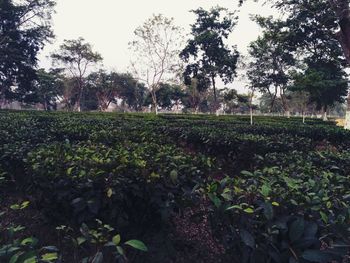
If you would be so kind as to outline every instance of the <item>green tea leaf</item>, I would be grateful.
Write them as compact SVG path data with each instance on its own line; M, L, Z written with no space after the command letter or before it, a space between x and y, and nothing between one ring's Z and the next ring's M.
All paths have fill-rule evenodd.
M328 217L324 212L320 211L320 215L324 223L327 224L328 222Z
M29 237L31 238L26 238L21 241L21 245L27 245L34 246L38 243L38 239L37 239L33 237Z
M43 255L42 254L41 259L44 261L48 261L50 262L54 260L58 259L58 254L56 253L47 253Z
M122 247L121 246L117 246L117 250L120 255L124 255L124 251Z
M107 197L110 198L111 198L113 194L113 191L110 187L107 191Z
M112 240L115 245L119 245L119 244L121 240L121 236L118 234L119 235L115 235Z
M148 249L145 244L141 241L137 240L130 240L126 242L125 243L125 244L130 246L136 249L146 252L148 251Z
M172 170L170 173L170 177L173 184L174 182L174 185L177 181L178 177L178 172L176 170Z
M254 210L253 209L249 207L249 208L244 209L243 211L249 214L253 214L254 212Z
M209 199L213 202L216 207L218 208L220 207L222 202L221 201L215 194L209 193L208 195Z

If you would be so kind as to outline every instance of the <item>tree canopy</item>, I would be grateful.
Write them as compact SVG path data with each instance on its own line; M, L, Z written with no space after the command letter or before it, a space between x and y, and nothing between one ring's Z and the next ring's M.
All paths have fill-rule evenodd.
M84 89L85 85L84 81L84 77L87 75L89 67L103 60L100 54L92 50L92 46L88 43L87 44L83 38L80 38L76 40L65 40L57 52L52 54L52 58L55 64L61 64L65 67L64 69L69 72L71 76L75 79L76 83L77 91L77 95L75 108L79 111L81 110L81 102Z
M217 101L216 78L219 77L226 83L232 82L236 74L236 66L239 55L234 46L230 48L223 42L226 40L236 24L237 18L233 13L228 12L228 10L220 7L215 7L208 11L201 8L192 11L196 16L196 21L191 27L191 37L186 46L180 54L180 56L187 64L184 74L185 84L190 85L193 78L198 79L198 84L202 90L212 87L214 94L214 100Z
M33 81L37 79L36 68L38 60L37 56L39 51L43 48L44 44L52 38L53 34L51 26L51 16L54 11L55 2L50 0L26 0L22 1L2 0L0 2L0 99L16 99L21 101L23 97L33 86Z

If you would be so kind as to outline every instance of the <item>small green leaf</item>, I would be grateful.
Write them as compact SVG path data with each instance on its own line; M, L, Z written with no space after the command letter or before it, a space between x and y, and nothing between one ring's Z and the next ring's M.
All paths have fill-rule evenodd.
M153 171L150 175L151 178L155 179L159 179L160 177L160 175L154 172Z
M46 261L50 262L55 260L58 259L58 254L56 253L47 253L43 255L42 255L41 259L44 261Z
M177 181L178 177L178 172L176 170L172 170L170 173L170 178L173 184L174 182L174 185Z
M26 245L35 246L38 242L39 241L35 238L31 237L29 238L23 239L21 243L21 245Z
M118 234L119 235L115 235L112 240L115 245L119 245L119 244L121 240L121 236Z
M320 211L320 215L325 224L329 223L328 222L328 217L324 212Z
M67 175L71 175L72 173L72 171L74 167L71 167L67 169Z
M19 252L17 253L11 257L11 258L9 262L10 263L16 263L19 258L23 253L24 252Z
M125 243L125 244L130 246L136 249L146 252L148 251L148 249L145 244L141 241L137 240L130 240L126 242Z
M25 201L21 204L21 208L19 209L24 209L28 207L30 203L30 201Z
M124 251L122 247L121 246L117 246L117 250L120 255L124 255Z
M23 263L37 263L38 261L36 256L31 256L31 257L24 260Z
M111 198L112 194L113 196L113 191L110 187L107 191L107 197L110 198Z
M242 207L239 205L234 205L229 207L225 210L227 211L235 209L242 210Z
M15 205L11 205L10 208L13 210L19 210L20 209L20 205L18 204L13 204Z
M82 237L78 237L77 239L77 243L79 246L84 243L86 242L86 238Z
M249 214L253 214L254 212L254 210L253 209L249 207L249 208L244 209L243 211Z
M253 177L254 175L254 174L248 171L243 170L242 172L241 170L241 175L244 175L249 177Z
M261 193L264 197L268 197L271 191L271 190L270 186L269 186L265 184L262 186L260 193L261 191Z
M209 199L213 202L216 207L219 208L221 205L221 200L215 195L211 193L208 194Z

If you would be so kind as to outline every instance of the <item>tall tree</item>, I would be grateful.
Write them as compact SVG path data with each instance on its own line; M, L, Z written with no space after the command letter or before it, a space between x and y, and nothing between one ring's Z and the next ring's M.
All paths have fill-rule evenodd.
M175 110L178 111L182 100L185 95L180 85L165 83L161 83L156 95L157 95L159 107L163 108L161 109L172 110L175 106ZM146 100L146 105L149 100L150 99Z
M218 110L216 80L218 76L226 83L232 82L236 74L236 66L239 55L235 48L236 47L229 48L224 42L229 36L236 24L237 17L235 17L233 13L228 12L226 8L216 7L207 11L202 8L190 11L197 16L196 21L191 27L192 38L188 41L186 46L179 56L188 64L185 70L184 75L186 84L190 85L193 78L197 79L199 84L201 83L205 85L210 84L213 90L215 105L213 110Z
M92 91L92 92L96 97L98 101L99 110L103 111L107 110L111 103L115 101L118 94L118 85L116 82L117 80L113 73L110 74L103 70L99 70L101 71L91 73L87 78L87 88Z
M249 49L249 53L252 59L247 71L247 74L252 86L256 88L261 92L266 93L270 96L271 105L270 106L270 111L273 111L274 104L279 94L283 105L284 111L289 118L290 113L286 93L289 80L289 75L288 73L296 63L294 56L295 46L289 44L290 32L286 23L279 20L275 20L271 17L265 18L258 16L254 20L258 23L263 30L263 34L255 41L250 44Z
M203 94L207 88L202 89L200 88L204 86L199 84L201 83L198 83L198 79L194 78L191 81L190 85L185 85L184 93L184 97L182 99L182 104L184 105L185 109L186 110L190 110L191 112L198 113L200 103L203 98Z
M60 98L60 100L64 109L68 111L72 111L74 109L75 101L76 101L78 88L77 87L77 83L75 79L71 77L63 77L63 87L62 92Z
M112 102L116 103L119 98L124 103L130 107L130 108L137 109L140 104L143 104L143 101L138 103L139 97L139 84L130 74L124 73L111 72L109 73L103 70L99 70L101 71L91 73L87 79L88 84L88 88L92 90L95 94L98 101L99 109L102 111L106 111Z
M327 43L327 41L320 41L319 34L323 31L322 35L323 39L328 38L329 42L333 43L338 42L346 59L348 66L350 63L350 4L349 0L274 0L270 0L277 8L290 14L290 18L294 18L295 23L300 32L303 36L313 36L313 43L318 44ZM346 120L346 128L350 130L350 94L348 94L347 103ZM241 5L245 0L239 0ZM310 38L305 37L305 41Z
M337 97L343 96L347 89L347 84L338 83L344 81L341 71L345 63L344 56L350 63L348 50L346 42L346 36L342 34L345 32L341 26L339 31L339 26L343 23L339 19L341 14L333 11L342 6L344 14L347 12L343 1L320 0L316 1L308 0L299 1L283 0L279 0L273 3L278 8L287 14L287 22L294 34L294 43L303 53L306 57L305 62L308 68L307 77L315 78L316 83L318 79L322 79L327 82L331 81L338 84L325 87L319 82L319 89L318 93L313 92L312 96L317 94L321 97L316 101L330 100L328 104L323 105L324 108L331 106L334 100L338 101ZM323 97L327 92L328 88L332 86L334 88L333 93L328 96ZM348 97L348 106L350 110L350 97ZM349 1L346 1L347 8L349 9ZM326 119L326 110L324 110L324 119ZM320 101L316 103L320 108ZM317 77L315 70L318 70ZM326 70L330 70L327 74ZM334 74L338 71L338 75Z
M92 46L88 43L87 44L83 38L80 38L76 40L65 40L61 46L58 52L52 54L52 58L55 64L62 64L67 72L74 78L76 82L77 92L77 97L75 101L75 110L81 111L81 101L85 86L85 78L88 72L88 68L93 65L103 60L100 54L92 50Z
M224 111L227 113L232 113L239 112L243 113L249 109L250 98L249 95L244 94L240 94L234 89L226 89L223 94L224 98L224 102L225 106Z
M63 91L63 79L59 71L54 70L48 71L44 69L39 69L37 72L37 79L33 85L34 87L31 93L25 96L25 101L32 103L41 103L44 107L45 110L55 109L59 98Z
M334 25L331 36L335 36L339 42L342 48L344 54L348 63L350 64L350 4L349 0L283 0L270 0L277 8L286 10L291 11L295 14L299 13L303 13L311 11L310 6L318 6L317 10L313 11L313 16L307 18L308 21L312 20L315 22L322 22L329 25L329 23ZM319 15L323 15L326 13L329 19L327 20L319 20ZM240 5L246 0L238 0ZM305 22L306 20L299 20L299 22Z
M53 34L51 28L51 16L54 11L55 1L47 0L25 0L21 1L5 0L1 0L0 3L0 101L8 99L19 99L33 87L33 81L37 78L36 69L38 59L37 58L38 52L43 48L44 44L52 38Z
M347 75L340 65L335 63L331 61L318 61L309 65L309 66L304 73L294 74L294 82L292 90L301 92L305 92L309 93L309 102L316 104L318 110L322 110L324 120L327 120L327 111L330 107L334 106L336 102L343 103L345 98L347 94L348 86Z
M131 110L136 111L141 111L143 106L144 106L148 93L148 91L144 84L138 81L129 74L124 74L125 85L120 86L119 98L122 99L123 103L127 105Z
M158 104L157 99L157 91L159 90L161 82L166 82L170 80L176 72L176 69L180 63L178 57L182 44L182 29L174 24L174 19L165 17L160 14L158 15L154 15L146 21L134 31L135 40L129 44L135 55L135 59L132 63L132 67L139 80L145 83L151 95L153 104L153 110L157 113Z

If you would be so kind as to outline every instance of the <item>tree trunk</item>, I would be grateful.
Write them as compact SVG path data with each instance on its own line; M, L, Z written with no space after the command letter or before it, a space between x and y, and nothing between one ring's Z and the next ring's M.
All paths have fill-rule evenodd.
M253 125L253 109L254 108L250 107L250 124Z
M7 104L8 104L8 100L6 99L5 94L1 92L0 95L0 109L5 109Z
M82 77L79 77L78 84L79 89L78 93L78 97L74 107L77 110L75 111L81 112L81 103L83 92L83 81Z
M289 110L286 110L285 113L288 119L289 117L290 119L291 115Z
M81 112L80 99L78 99L74 107L77 112Z
M249 95L249 101L250 117L250 124L253 125L253 101L254 95L254 91L253 89Z
M156 92L156 91L153 87L151 91L150 91L152 99L154 113L157 115L158 115L157 101Z
M290 118L290 112L288 104L287 99L285 96L285 89L283 88L281 88L281 97L283 108L284 111L286 116L288 117L286 118Z
M214 97L214 109L213 109L214 111L217 116L219 115L218 111L219 107L217 100L217 94L216 87L215 76L212 76L212 82Z
M346 117L345 124L345 129L346 129L350 130L350 92L348 95L347 101L346 114L345 119Z
M276 93L272 96L271 97L270 109L269 110L271 114L273 111L274 106L277 95L277 91L274 92Z
M327 112L327 106L324 106L323 111L323 118L322 116L323 121L328 121Z
M338 22L340 29L336 36L342 47L345 56L349 64L350 64L350 9L348 0L329 0L330 3L338 19Z
M214 95L214 100L216 105L217 100L216 87L215 76L212 76L212 83Z

